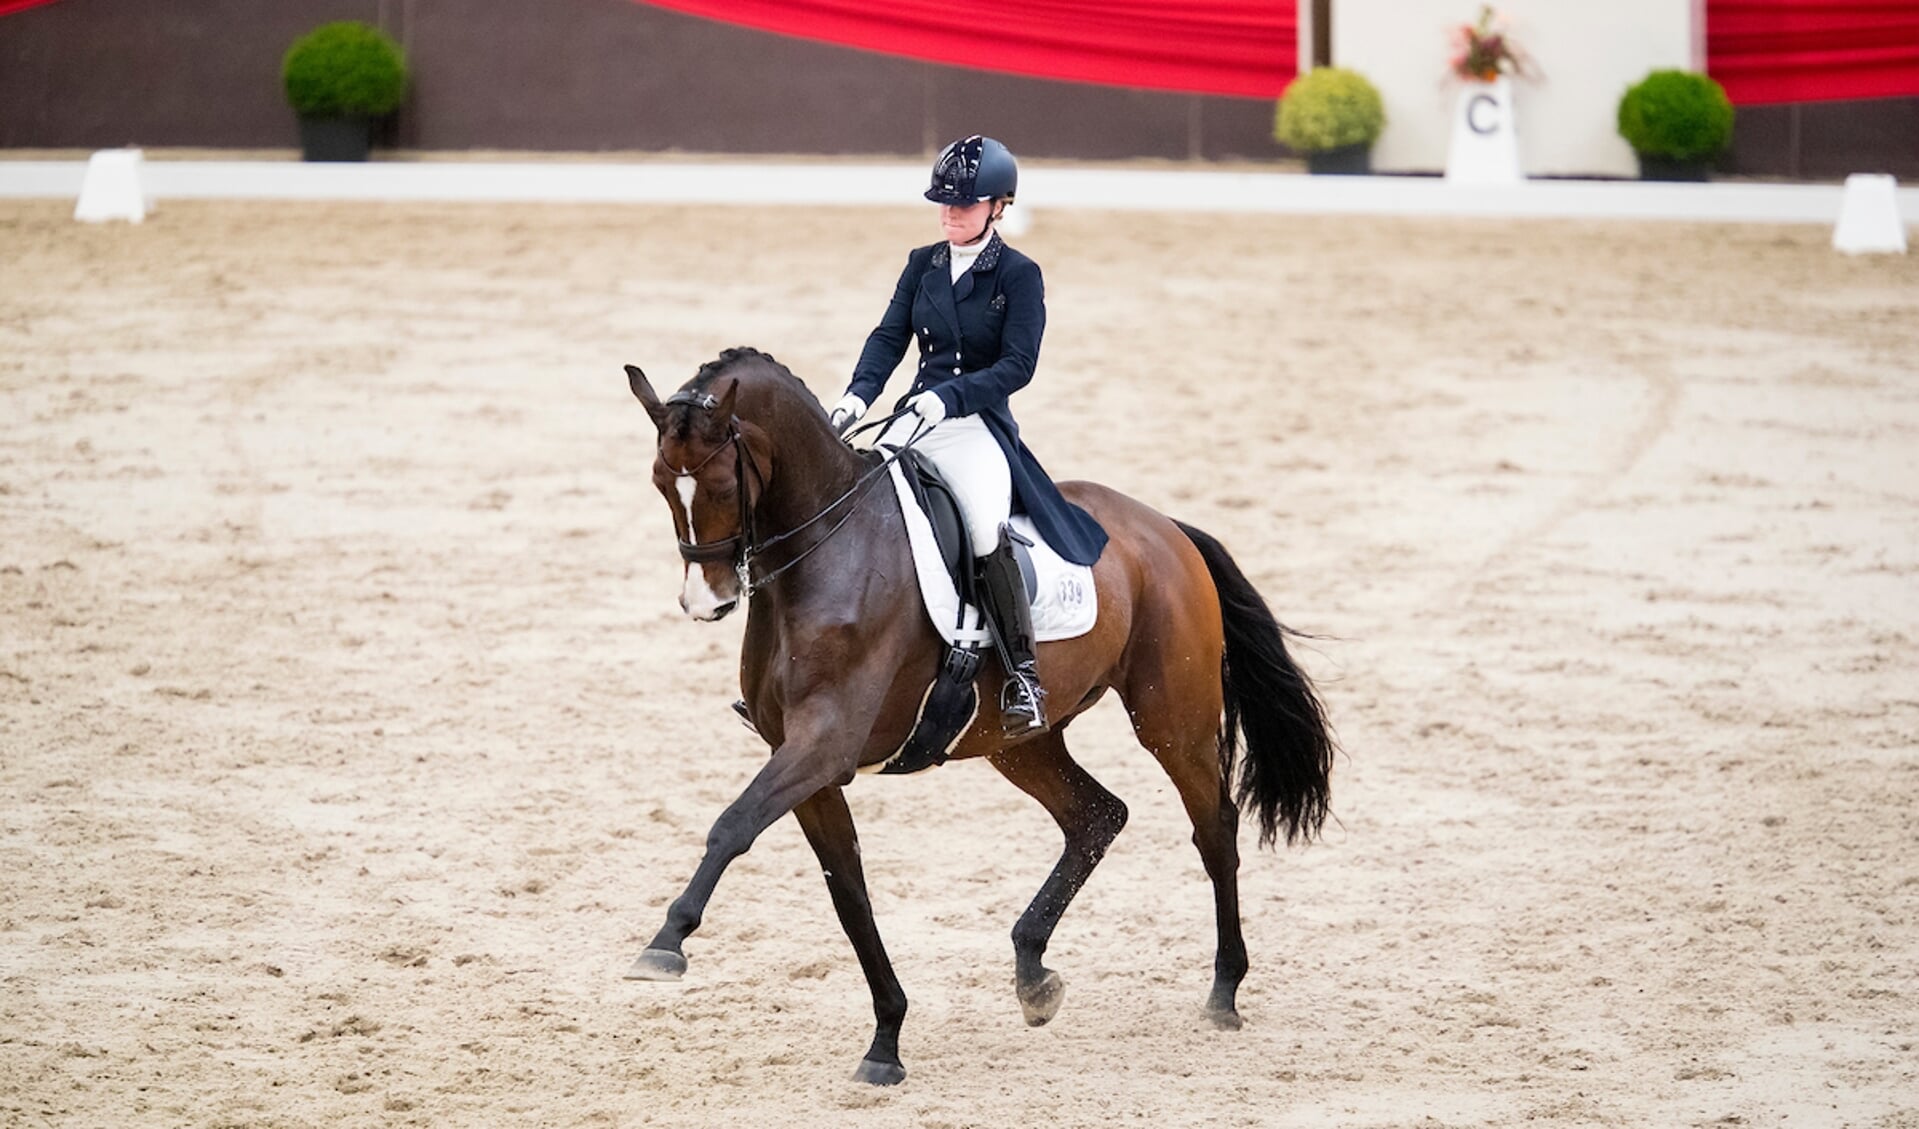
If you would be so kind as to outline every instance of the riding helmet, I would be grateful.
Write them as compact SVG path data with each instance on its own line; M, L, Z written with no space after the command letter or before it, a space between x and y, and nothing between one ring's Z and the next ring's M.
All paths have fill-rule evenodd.
M999 198L1011 201L1017 190L1018 166L1013 155L1002 142L980 135L972 135L951 143L942 151L933 168L925 198L936 203L963 206Z

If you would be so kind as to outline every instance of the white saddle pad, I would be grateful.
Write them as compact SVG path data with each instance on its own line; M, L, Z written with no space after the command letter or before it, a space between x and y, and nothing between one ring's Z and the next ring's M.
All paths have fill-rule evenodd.
M1073 638L1088 632L1097 620L1097 601L1091 567L1067 562L1040 538L1028 517L1019 514L1012 519L1013 529L1033 543L1030 553L1037 577L1032 613L1035 637L1038 643ZM959 598L939 552L931 522L915 498L897 462L890 467L890 475L905 518L924 606L934 627L949 644L991 644L977 611L969 608L965 627L960 627Z

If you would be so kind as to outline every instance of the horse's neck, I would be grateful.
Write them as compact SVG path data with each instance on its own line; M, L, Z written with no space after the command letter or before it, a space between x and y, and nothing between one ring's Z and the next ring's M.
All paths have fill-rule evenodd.
M829 431L802 423L781 427L775 419L773 431L778 437L773 472L759 514L763 528L769 533L788 531L815 517L854 486L866 468L861 458Z

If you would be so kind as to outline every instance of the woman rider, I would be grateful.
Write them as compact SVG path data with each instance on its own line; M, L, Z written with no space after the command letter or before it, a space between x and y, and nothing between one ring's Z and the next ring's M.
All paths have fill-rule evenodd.
M1010 735L1037 732L1047 727L1027 593L1006 523L1015 508L1029 515L1041 537L1068 561L1089 566L1098 559L1107 535L1089 514L1064 499L1019 436L1007 398L1032 380L1046 321L1041 270L1030 258L1005 244L993 226L1015 198L1018 170L1014 157L1001 142L975 134L949 144L935 163L925 198L939 204L943 241L913 250L880 323L868 337L845 395L832 412L833 424L842 434L865 414L914 339L921 354L913 385L899 406L908 410L879 440L899 446L918 430L923 432L913 448L929 458L954 489L978 564L980 597L1010 677L1002 692L1003 727Z

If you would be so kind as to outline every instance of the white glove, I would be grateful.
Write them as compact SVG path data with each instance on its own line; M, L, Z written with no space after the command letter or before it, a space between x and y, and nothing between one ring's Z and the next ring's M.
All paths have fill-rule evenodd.
M908 402L909 408L930 426L936 425L946 418L947 411L943 401L936 392L929 390L911 398Z
M868 409L868 404L856 395L848 393L842 399L830 412L830 423L837 434L844 435L847 430L864 416Z

